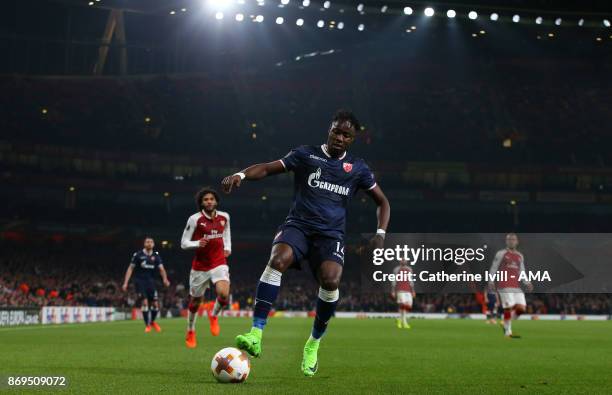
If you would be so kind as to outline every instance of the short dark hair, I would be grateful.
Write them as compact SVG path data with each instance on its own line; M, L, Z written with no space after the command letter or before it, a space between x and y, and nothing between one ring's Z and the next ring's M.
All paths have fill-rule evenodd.
M203 208L202 203L202 199L205 195L210 194L214 196L217 203L218 205L220 201L218 193L212 188L208 186L206 186L202 188L195 194L195 201L197 209L200 210Z
M154 242L155 242L154 238L152 236L148 235L147 235L143 238L143 242L149 239L150 239Z
M339 109L335 114L333 120L335 122L343 122L347 121L351 123L355 129L356 132L359 132L361 129L361 124L354 114L351 111L343 109Z

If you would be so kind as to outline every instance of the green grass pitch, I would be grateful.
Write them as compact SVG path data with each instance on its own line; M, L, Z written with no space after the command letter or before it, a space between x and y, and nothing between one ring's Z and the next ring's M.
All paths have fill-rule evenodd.
M612 389L612 322L562 321L517 321L512 328L524 337L516 340L504 339L499 328L480 321L458 320L412 320L412 330L398 330L391 319L334 319L321 345L319 356L320 370L314 378L303 377L299 369L302 348L311 327L311 319L289 318L271 319L264 333L262 356L252 361L251 375L244 384L217 384L210 372L210 361L215 352L224 347L234 345L234 336L249 329L250 320L224 317L220 320L222 332L216 339L210 336L206 317L198 320L198 349L191 350L184 347L185 319L159 320L164 332L144 334L141 321L7 328L0 329L0 375L63 375L69 378L69 387L64 393L296 393L470 393L552 393L610 393Z

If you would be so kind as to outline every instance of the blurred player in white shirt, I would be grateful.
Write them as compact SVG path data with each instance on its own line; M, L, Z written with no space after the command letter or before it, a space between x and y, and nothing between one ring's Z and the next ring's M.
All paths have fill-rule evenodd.
M413 298L415 297L414 286L414 282L408 279L408 274L412 273L412 269L405 260L401 260L399 265L392 271L397 275L401 273L406 277L400 281L392 281L392 298L397 302L400 316L396 321L397 327L401 329L410 329L411 327L407 320L407 313L412 310Z
M519 243L518 236L514 233L510 233L506 235L506 248L497 252L489 271L492 274L499 272L505 273L508 277L500 281L489 283L490 291L497 290L504 313L503 316L503 323L504 335L509 338L518 338L521 336L513 335L512 330L512 320L517 318L526 311L526 302L524 293L520 287L519 280L519 274L525 272L524 259L523 255L517 249ZM531 283L525 280L523 284L530 292L533 288Z

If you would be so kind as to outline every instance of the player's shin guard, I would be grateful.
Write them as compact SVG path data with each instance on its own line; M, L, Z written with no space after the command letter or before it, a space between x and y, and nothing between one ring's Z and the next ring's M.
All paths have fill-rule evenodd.
M195 328L195 323L196 321L199 304L192 301L190 301L188 307L188 330L194 330Z
M326 331L330 319L331 319L335 312L339 297L339 292L337 289L333 291L329 291L319 288L319 296L317 302L317 306L316 315L312 331L312 337L315 339L320 339Z
M226 307L228 303L228 299L227 298L223 299L219 297L217 297L212 312L212 316L216 316Z
M257 287L255 303L253 315L253 327L263 329L266 324L269 313L278 295L280 288L282 273L267 265L266 268L262 274Z
M144 322L146 326L150 325L150 320L149 307L147 306L142 306L141 309L142 314Z

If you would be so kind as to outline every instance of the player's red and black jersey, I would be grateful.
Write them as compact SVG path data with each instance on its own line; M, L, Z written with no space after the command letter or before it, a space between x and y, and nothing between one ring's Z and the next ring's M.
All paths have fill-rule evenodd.
M305 227L308 231L331 237L343 237L345 230L346 211L348 203L359 189L370 190L376 186L373 173L362 159L352 157L346 153L341 158L334 158L330 156L325 145L320 146L301 146L290 151L281 161L286 170L294 172L294 199L285 222Z
M163 262L161 257L157 251L153 251L150 255L146 253L144 249L138 251L133 254L130 265L134 268L133 274L134 280L154 280L154 275L156 271L159 271L159 267L163 265Z

